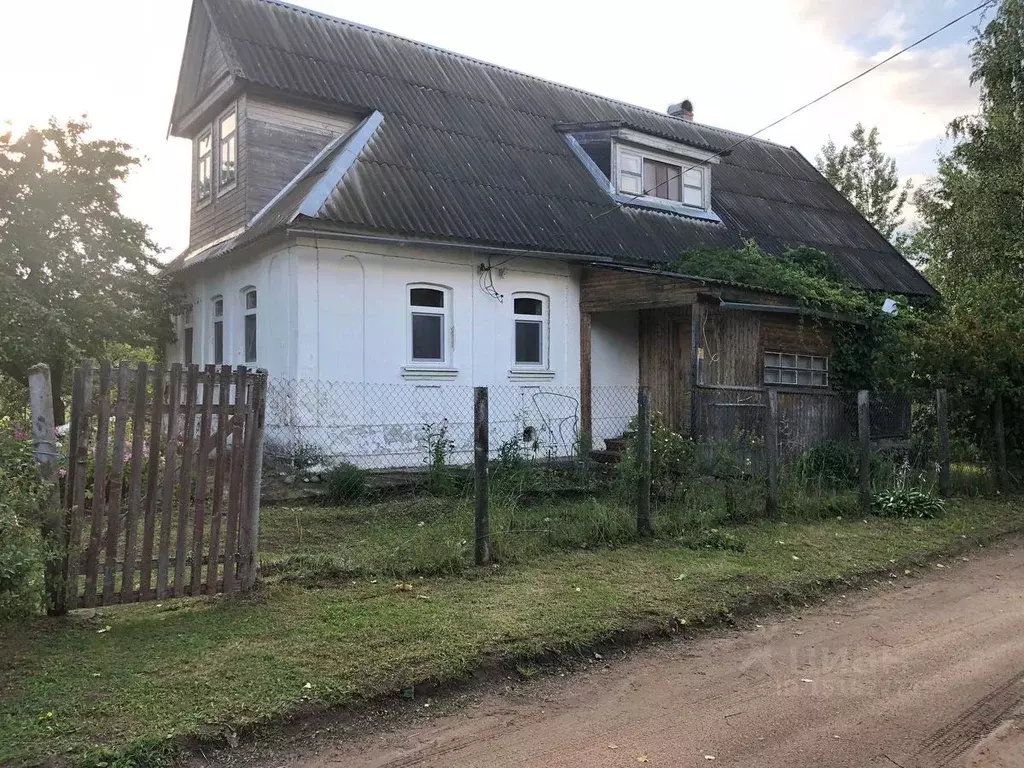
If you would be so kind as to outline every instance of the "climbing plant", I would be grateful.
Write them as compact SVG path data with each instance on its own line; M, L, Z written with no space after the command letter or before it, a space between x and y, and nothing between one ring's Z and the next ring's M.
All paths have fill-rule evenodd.
M885 296L869 293L843 278L831 258L821 251L807 247L794 248L776 256L763 251L752 239L739 249L702 249L683 253L670 268L674 271L691 276L734 283L790 297L806 308L821 313L804 315L802 322L819 323L828 326L835 342L835 351L830 366L833 384L838 388L871 388L904 387L912 383L914 355L909 344L915 327L923 318L921 311L898 298L899 311L896 315L885 314L881 309Z

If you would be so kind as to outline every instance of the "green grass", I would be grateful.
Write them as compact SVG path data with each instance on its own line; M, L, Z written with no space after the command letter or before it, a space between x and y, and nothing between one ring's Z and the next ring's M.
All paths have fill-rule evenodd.
M1016 530L1024 518L1021 503L951 502L948 514L931 521L833 519L817 523L757 524L729 529L746 550L694 549L674 537L613 548L553 550L522 562L460 576L404 577L412 591L396 590L394 580L368 573L396 563L388 554L408 544L409 534L437 526L436 542L468 538L463 511L449 517L440 501L432 518L421 510L400 524L388 525L386 509L264 510L263 540L271 559L303 551L355 565L345 576L316 589L284 581L285 569L254 599L190 599L106 609L93 618L41 619L0 627L0 764L31 762L52 754L86 765L147 765L159 762L173 747L172 736L222 733L225 728L260 723L307 705L338 705L399 690L416 682L455 680L490 658L525 659L551 648L573 648L603 641L621 628L663 626L682 618L693 624L771 595L814 590L817 583L883 569L968 544L970 539ZM385 556L362 557L366 549Z

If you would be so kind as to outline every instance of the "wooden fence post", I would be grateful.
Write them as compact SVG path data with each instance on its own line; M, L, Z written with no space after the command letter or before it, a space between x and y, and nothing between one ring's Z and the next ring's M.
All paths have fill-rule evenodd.
M637 438L638 477L637 498L637 531L639 535L646 536L651 534L650 508L651 504L652 468L652 428L651 395L649 387L639 387L638 394Z
M870 405L869 390L859 390L857 400L860 474L860 503L862 513L866 515L870 513L872 496L871 481Z
M766 505L765 512L768 519L777 519L779 511L779 437L778 433L779 405L779 392L775 389L769 389L767 394L768 400L767 419L765 425L765 449L767 482Z
M474 468L475 490L475 564L480 565L490 564L492 555L490 535L488 473L489 445L489 426L488 387L474 387Z
M244 534L242 590L247 590L253 587L259 576L259 534L265 423L265 409L268 375L266 369L257 369L250 406L252 417L250 424L252 432L250 441L251 453L248 459L248 486L244 495L249 508Z
M1004 420L1003 397L1001 393L997 395L994 407L994 427L996 446L998 479L1000 491L1005 497L1009 492L1009 476L1008 472L1005 439Z
M951 494L950 471L950 455L948 417L948 401L947 390L939 388L936 392L936 414L938 433L938 455L940 495L945 498L949 498Z
M53 402L50 372L48 365L40 364L29 369L28 375L34 456L38 466L40 479L50 487L43 514L42 533L51 551L45 565L45 592L47 613L51 615L64 615L67 611L63 560L62 555L66 549L64 515L60 505L58 474L58 455L54 423Z

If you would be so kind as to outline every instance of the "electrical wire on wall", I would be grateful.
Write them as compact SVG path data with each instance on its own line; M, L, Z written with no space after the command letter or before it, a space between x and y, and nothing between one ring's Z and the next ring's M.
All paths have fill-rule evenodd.
M503 304L504 295L499 292L494 285L493 270L498 269L516 257L510 257L496 264L492 264L491 256L488 256L488 261L486 265L481 263L479 267L479 283L481 290L485 293Z

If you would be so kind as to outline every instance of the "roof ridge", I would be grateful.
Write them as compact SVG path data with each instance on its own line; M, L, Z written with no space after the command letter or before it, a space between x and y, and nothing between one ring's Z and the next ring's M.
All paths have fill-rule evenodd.
M414 45L468 62L541 83L627 107L640 110L663 119L675 120L752 141L763 143L789 150L794 148L765 139L693 120L686 120L651 108L603 95L574 86L562 83L491 62L375 27L304 7L284 0L251 0L334 23L344 25L370 33L380 35Z

